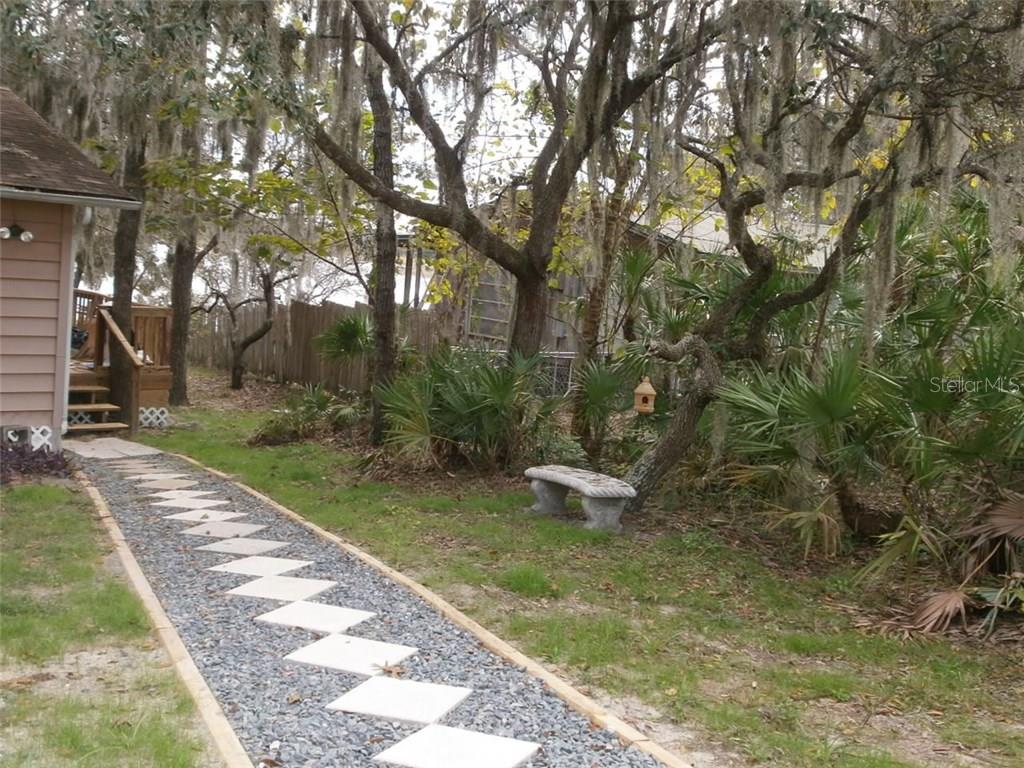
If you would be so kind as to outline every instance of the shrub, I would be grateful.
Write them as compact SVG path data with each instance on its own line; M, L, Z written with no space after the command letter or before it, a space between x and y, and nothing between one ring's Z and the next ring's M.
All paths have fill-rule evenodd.
M64 454L45 450L33 450L29 443L11 445L4 445L0 454L0 484L6 485L21 479L32 479L42 477L69 477L71 467Z
M547 391L538 356L529 357L513 354L507 358L497 358L489 352L443 350L432 355L421 369L401 375L377 391L388 422L388 442L401 453L418 461L430 461L447 464L462 463L495 468L506 468L521 462L532 462L548 447L554 447L552 419L562 398L539 394ZM560 439L556 444L565 447L565 441Z
M252 445L279 445L297 441L309 436L315 431L316 419L310 419L306 414L287 408L276 413L259 426L248 442Z
M341 318L332 326L326 330L315 340L321 355L326 359L333 361L342 361L373 350L373 330L369 318L364 315L356 315Z
M278 445L305 439L313 435L323 426L328 426L336 431L352 427L362 418L361 412L354 406L343 401L321 385L307 385L301 393L291 397L284 409L276 412L259 427L249 441L252 445Z

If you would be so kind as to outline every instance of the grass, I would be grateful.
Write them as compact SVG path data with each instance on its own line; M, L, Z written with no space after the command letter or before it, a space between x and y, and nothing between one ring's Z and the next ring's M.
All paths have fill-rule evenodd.
M498 574L496 581L498 585L521 596L535 598L556 597L562 592L562 587L550 580L540 568L531 564L524 564L510 567Z
M882 768L946 764L960 742L985 751L993 766L1024 763L1024 736L1011 678L1022 659L1012 651L962 647L937 638L907 642L857 630L848 614L830 606L867 600L841 567L824 577L785 569L723 539L715 529L695 524L685 531L654 537L613 536L530 514L528 490L495 490L441 474L431 487L363 481L356 470L357 457L313 443L254 449L244 442L261 418L256 414L192 409L178 416L192 425L146 438L157 447L183 453L235 476L322 526L336 532L449 597L473 617L520 645L526 652L567 669L577 683L640 699L672 720L700 728L710 741L741 752L752 764L806 768ZM888 728L868 725L873 713L910 718L928 737L911 744Z
M81 497L65 488L51 485L23 485L4 493L4 510L0 518L0 539L3 543L3 555L0 559L0 582L3 586L4 598L0 611L0 652L12 659L39 662L58 656L72 645L89 643L101 638L131 640L146 636L149 631L148 621L136 598L124 583L103 572L99 565L96 525Z
M0 608L0 672L6 682L1 687L0 723L10 747L0 758L3 768L59 768L98 765L129 768L190 768L199 764L200 745L190 731L193 725L192 703L171 671L153 662L147 652L153 641L145 611L125 583L104 568L105 537L94 518L88 498L67 486L38 484L17 486L0 492L0 584L4 593ZM86 657L101 658L102 670L91 676ZM65 687L66 672L76 675L74 688ZM104 655L111 652L122 663L111 666ZM76 661L65 661L65 655L74 653Z

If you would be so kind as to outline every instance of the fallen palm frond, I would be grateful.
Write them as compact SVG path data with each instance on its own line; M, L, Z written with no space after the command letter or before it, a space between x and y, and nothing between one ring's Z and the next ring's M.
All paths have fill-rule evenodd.
M920 632L941 632L947 629L955 618L959 616L965 630L967 626L967 609L970 604L970 595L960 588L940 592L929 597L911 616L910 627Z
M981 521L963 531L960 536L971 540L965 554L963 568L969 579L986 565L995 573L1010 573L1024 569L1022 554L1024 547L1024 496L1013 494L991 506L982 516Z

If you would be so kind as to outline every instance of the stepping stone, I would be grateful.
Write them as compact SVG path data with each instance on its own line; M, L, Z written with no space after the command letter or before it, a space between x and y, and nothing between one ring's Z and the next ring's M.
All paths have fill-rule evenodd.
M142 483L135 487L139 489L166 490L178 490L192 487L198 485L197 481L178 479L166 479Z
M209 568L206 570L243 574L255 576L274 576L304 567L314 562L284 558L260 556L250 556Z
M269 552L287 546L288 542L238 537L226 539L195 548L196 550L241 555L254 555Z
M91 440L91 444L118 451L124 457L153 456L164 453L159 449L155 448L119 438L109 437Z
M297 601L256 617L256 621L300 628L326 634L340 633L359 623L376 615L372 612L321 603Z
M538 751L540 744L433 724L416 732L373 758L375 762L388 763L405 768L498 768L515 768L523 764Z
M135 471L141 472L146 471L158 472L166 468L153 463L142 463L132 462L134 463L114 464L109 465L114 471L122 474L126 474Z
M183 534L205 536L219 538L229 538L247 535L263 529L267 526L248 523L222 522L208 522L179 532Z
M177 490L172 490L168 491L164 491L149 495L147 498L158 498L167 500L174 499L196 498L204 496L213 495L215 491L178 490Z
M385 668L395 665L417 652L418 648L339 634L331 634L286 656L288 660L335 669L366 676L373 676L381 674Z
M173 499L152 503L151 506L158 507L190 509L206 509L230 503L226 500L222 500L195 498L185 498L183 499Z
M118 438L99 438L90 440L70 439L63 441L63 447L67 450L85 457L101 459L123 459L141 456L149 456L163 453L159 449L153 448Z
M182 478L190 476L186 473L180 473L156 472L155 473L143 474L126 477L129 480L140 480L145 481L162 480Z
M207 510L199 509L164 516L163 519L177 520L197 522L220 522L246 516L246 513L234 512L226 510L211 509Z
M306 599L337 585L334 581L283 576L276 575L259 578L228 591L226 594L280 600L289 602Z
M473 691L468 688L407 680L384 676L376 676L364 682L328 705L327 709L367 715L384 719L425 725L436 722L464 700Z

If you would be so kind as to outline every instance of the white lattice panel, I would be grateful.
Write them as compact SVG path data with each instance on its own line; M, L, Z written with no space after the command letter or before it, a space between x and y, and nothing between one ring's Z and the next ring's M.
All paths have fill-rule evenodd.
M50 451L53 447L52 442L53 431L50 426L45 425L30 427L30 443L34 451L43 448Z
M140 426L147 428L162 428L170 426L171 421L169 412L166 407L143 407L139 409Z

